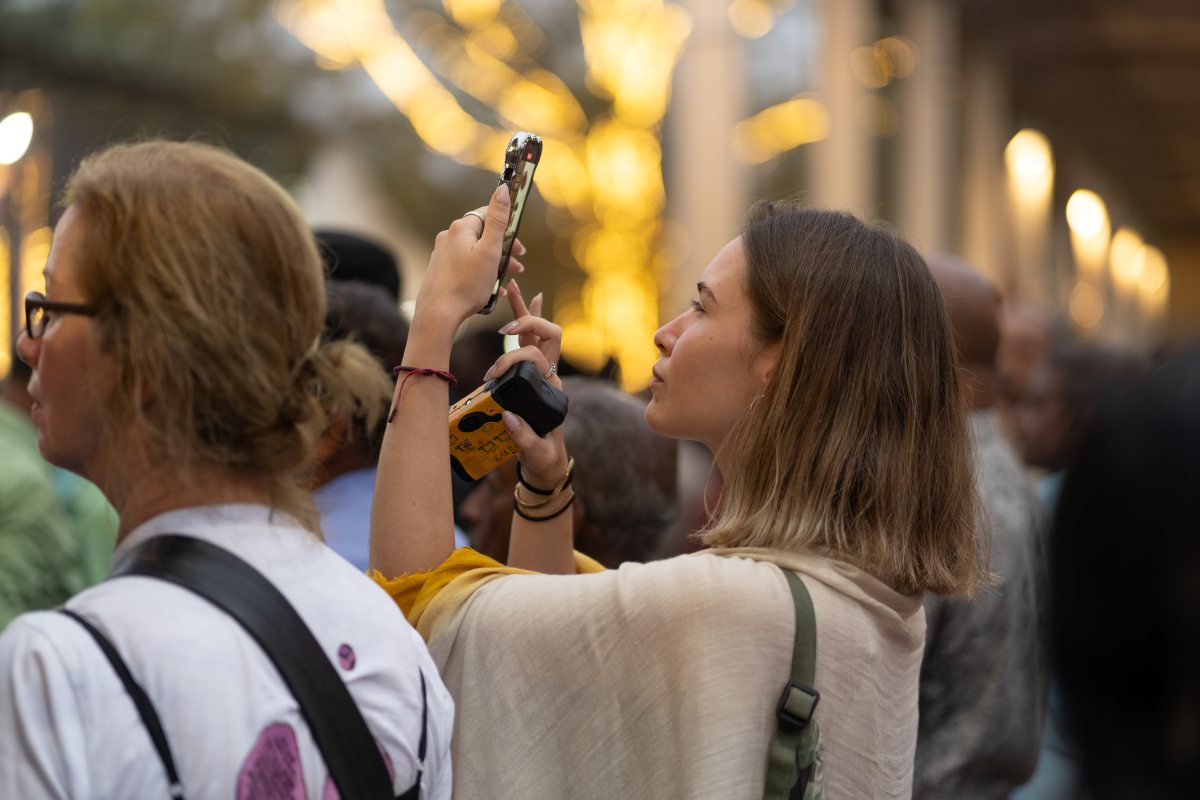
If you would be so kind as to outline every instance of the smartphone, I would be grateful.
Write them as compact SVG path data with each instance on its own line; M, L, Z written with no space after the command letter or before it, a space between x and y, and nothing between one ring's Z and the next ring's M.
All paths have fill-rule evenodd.
M452 467L459 476L470 481L478 480L491 470L515 456L519 452L503 423L502 412L508 410L523 418L540 437L562 424L566 415L568 403L566 395L541 377L531 362L521 361L499 377L488 382L452 406L449 412L449 437Z
M503 278L507 269L513 244L517 235L526 200L532 186L534 173L539 162L542 150L542 140L537 135L522 131L513 135L506 149L504 163L498 184L508 184L510 201L510 217L504 233L503 244L495 282L489 301L478 313L486 315L494 310Z

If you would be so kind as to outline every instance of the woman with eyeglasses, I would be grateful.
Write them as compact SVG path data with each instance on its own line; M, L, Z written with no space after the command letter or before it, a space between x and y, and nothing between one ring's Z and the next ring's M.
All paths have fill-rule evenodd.
M294 202L266 174L224 151L194 143L150 142L115 146L85 160L69 180L45 271L46 291L28 295L18 354L31 366L32 416L44 457L98 484L121 516L113 570L177 537L236 556L264 577L294 609L364 721L386 796L449 798L449 742L454 707L422 642L384 593L321 542L317 513L303 483L315 440L333 409L383 413L392 384L361 347L319 341L326 307L323 271L312 235ZM126 798L133 797L331 797L338 793L309 716L254 638L216 604L167 580L136 574L114 577L71 598L63 612L35 612L18 617L0 637L0 797ZM245 587L231 572L218 578L230 596Z
M572 480L589 466L570 462L558 431L540 438L508 411L504 421L522 454L507 567L467 550L453 551L447 461L445 371L455 330L487 299L509 210L502 186L486 210L471 211L439 236L415 307L405 365L426 370L400 388L381 457L371 523L374 574L426 638L457 703L455 796L461 798L745 798L780 797L901 798L910 796L917 729L917 691L925 628L922 593L968 593L982 576L968 423L941 294L921 256L895 233L839 212L765 205L705 269L690 308L658 330L647 422L661 435L699 441L711 450L726 487L703 537L710 551L594 573L596 565L572 554ZM553 382L563 332L509 292L517 319L499 330L521 337L521 346L495 363L494 376L525 359ZM796 635L798 614L787 572L799 577L811 600L815 629L815 714L811 692L792 685L794 649L812 647L813 634Z

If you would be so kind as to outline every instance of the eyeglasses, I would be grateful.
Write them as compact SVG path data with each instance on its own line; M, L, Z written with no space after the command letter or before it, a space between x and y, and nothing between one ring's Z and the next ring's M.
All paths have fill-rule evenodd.
M43 334L52 314L75 314L85 316L94 316L97 312L95 307L87 304L56 302L48 300L42 292L30 291L25 296L26 323L25 327L27 335L32 339L39 339Z

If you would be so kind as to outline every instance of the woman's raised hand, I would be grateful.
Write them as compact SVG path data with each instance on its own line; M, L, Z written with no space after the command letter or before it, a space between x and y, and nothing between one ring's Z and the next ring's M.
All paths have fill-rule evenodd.
M435 314L445 317L455 328L486 304L494 284L502 250L504 232L509 220L510 202L507 185L501 184L493 194L488 206L470 211L451 223L448 229L437 235L428 270L418 294L414 314ZM524 268L519 261L510 258L508 273L521 273ZM512 253L518 256L524 253L524 246L515 241Z
M501 328L500 333L518 335L519 347L501 356L484 376L486 380L503 374L519 361L528 361L558 389L563 386L557 374L557 364L561 351L562 330L559 326L541 317L543 297L539 293L527 307L517 282L513 280L509 284L506 296L512 308L515 319ZM531 485L548 488L555 486L566 472L568 462L561 426L540 438L518 415L505 411L504 416L505 425L514 443L521 449L520 457L525 478Z

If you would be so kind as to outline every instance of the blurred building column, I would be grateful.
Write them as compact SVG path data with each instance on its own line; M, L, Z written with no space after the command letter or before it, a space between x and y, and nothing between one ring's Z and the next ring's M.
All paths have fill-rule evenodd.
M968 53L964 60L965 96L963 129L961 247L961 255L1009 295L1016 287L1010 245L1012 224L1005 180L1003 154L1012 127L1008 107L1008 89L1001 71L989 53L977 50Z
M821 0L820 11L824 33L815 90L828 106L830 121L829 136L824 140L814 144L809 148L812 182L809 194L814 205L850 210L873 218L879 216L877 196L877 159L876 141L856 119L856 106L866 90L853 76L850 66L851 54L856 48L871 45L875 40L878 27L877 3L872 0Z
M953 6L943 0L900 0L896 7L899 33L913 41L919 55L915 73L898 84L900 125L897 137L896 218L898 230L925 255L950 251L956 243L952 234L957 195L954 176L957 172L958 152L954 134L959 106L961 75L959 67L958 18Z
M669 121L671 150L667 157L668 216L687 244L680 249L680 259L669 279L665 280L660 315L668 320L676 315L694 293L696 283L705 266L726 243L739 233L748 203L746 169L732 156L731 141L733 126L749 112L745 105L743 44L728 25L726 0L684 0L683 4L692 16L693 31L676 67Z

